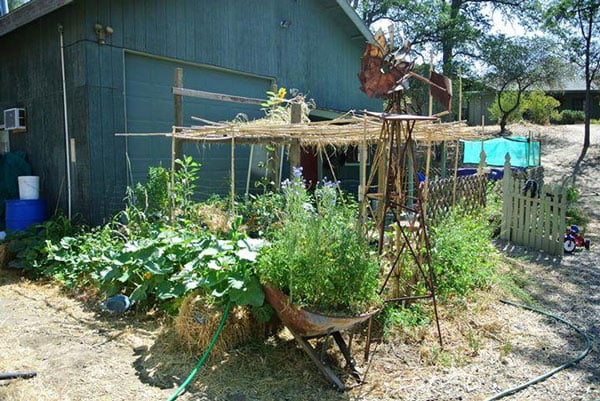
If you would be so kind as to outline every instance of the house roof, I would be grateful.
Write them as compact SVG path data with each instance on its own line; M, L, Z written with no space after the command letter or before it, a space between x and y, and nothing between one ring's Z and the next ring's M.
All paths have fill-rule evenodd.
M32 0L27 3L1 17L0 18L0 37L5 35L22 26L25 25L66 5L73 2L75 0Z
M76 0L30 0L28 3L5 15L0 17L0 37L5 35L20 27L46 15ZM345 18L347 18L357 32L357 36L371 42L374 41L372 34L370 31L355 11L350 5L347 0L336 0L332 2L333 7L337 7L342 11Z
M548 88L543 88L547 92L584 92L586 88L585 87L585 79L580 78L571 77L573 78L566 78L561 81L556 87ZM600 87L592 82L591 86L591 90L594 91L600 90Z

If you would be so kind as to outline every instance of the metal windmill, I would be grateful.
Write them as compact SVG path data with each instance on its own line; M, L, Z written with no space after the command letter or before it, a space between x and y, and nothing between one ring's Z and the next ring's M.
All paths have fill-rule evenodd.
M420 182L416 166L415 144L412 132L416 124L438 120L439 116L422 116L409 114L406 93L409 78L416 78L429 85L431 96L440 101L449 113L452 93L450 80L432 71L432 76L428 79L413 72L413 63L406 59L411 47L406 42L399 49L388 45L384 36L380 33L376 38L376 44L367 43L361 62L361 71L359 75L362 90L370 97L384 98L386 102L385 113L364 112L370 116L379 118L382 123L380 138L373 160L371 173L363 190L362 216L371 218L376 224L379 253L387 263L385 278L380 291L388 302L408 303L421 299L431 299L440 343L442 343L435 292L435 279L431 262L430 245L427 231L423 187ZM368 358L371 329L370 324L365 357Z

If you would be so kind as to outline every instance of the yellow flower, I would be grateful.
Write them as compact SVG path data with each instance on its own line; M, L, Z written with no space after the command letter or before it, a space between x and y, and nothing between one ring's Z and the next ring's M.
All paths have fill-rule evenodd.
M280 99L284 99L287 93L286 88L284 87L280 87L278 91L277 96Z
M146 280L148 280L152 278L153 274L150 272L146 272L143 274L143 278Z

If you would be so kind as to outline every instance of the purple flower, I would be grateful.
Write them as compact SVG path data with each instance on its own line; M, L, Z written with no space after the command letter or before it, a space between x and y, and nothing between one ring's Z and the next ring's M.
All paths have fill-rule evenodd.
M302 177L303 167L301 166L295 166L297 167L292 167L292 174L294 178L300 178Z

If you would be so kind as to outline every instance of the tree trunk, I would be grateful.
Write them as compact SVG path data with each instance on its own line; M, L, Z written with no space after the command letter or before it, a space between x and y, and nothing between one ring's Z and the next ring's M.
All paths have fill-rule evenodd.
M590 145L590 126L591 100L591 84L592 78L590 70L591 56L592 19L591 15L588 21L587 20L586 32L584 32L585 46L585 81L586 85L585 94L584 112L585 116L584 123L584 138L582 150L577 162L579 165L584 158Z
M508 119L509 113L504 112L500 120L500 134L505 134L506 130L507 121Z
M455 43L455 38L453 33L447 34L442 33L442 66L443 74L449 77L453 75L452 67L453 61L453 54ZM463 3L463 0L450 0L450 24L452 24L457 18ZM449 32L453 32L450 29Z

